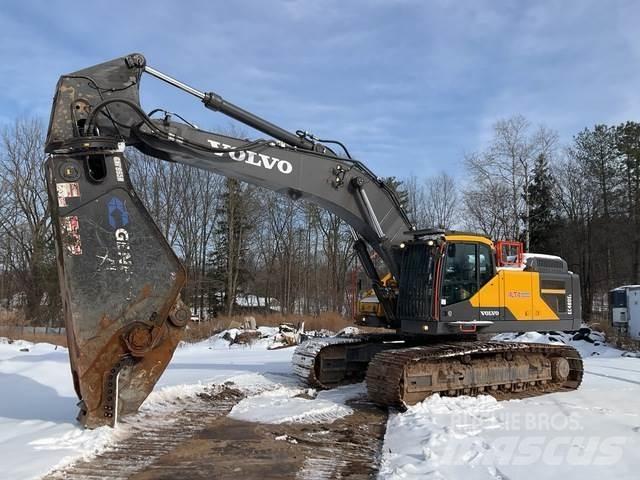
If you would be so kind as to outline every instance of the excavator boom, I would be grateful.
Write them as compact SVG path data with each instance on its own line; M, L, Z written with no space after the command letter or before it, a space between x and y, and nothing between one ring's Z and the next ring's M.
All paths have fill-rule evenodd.
M474 340L477 332L572 329L580 325L579 281L560 258L534 258L520 269L498 271L492 241L479 235L433 229L415 230L391 187L359 161L335 153L327 144L304 132L291 133L227 101L217 94L201 92L149 66L141 54L131 54L60 77L54 99L46 142L48 194L52 212L62 298L74 384L80 401L80 421L87 426L114 425L119 415L135 412L155 385L174 353L191 313L178 297L186 279L185 270L136 194L128 173L127 146L165 161L191 166L257 185L293 198L310 201L334 213L350 225L356 253L377 297L386 328L397 330L393 336L368 335L353 339L320 340L300 347L294 356L296 374L320 387L369 378L371 400L392 404L418 400L432 392L546 392L577 388L582 374L582 362L570 350L535 347L528 350L512 345L457 344L458 339ZM167 112L159 120L141 110L139 88L144 72L198 98L206 106L266 134L268 139L250 140L204 131L185 121L176 123ZM376 253L395 281L383 280L370 256ZM394 371L392 386L386 372Z
M56 239L60 282L74 384L80 400L80 420L89 427L115 423L119 414L134 413L152 389L173 354L190 313L178 297L187 276L181 264L140 201L129 178L125 147L132 147L163 160L192 166L262 186L295 199L306 199L334 212L351 225L363 261L369 263L373 284L378 283L377 273L369 260L365 242L397 273L393 247L409 239L412 226L393 192L360 162L334 154L329 148L302 135L294 135L226 101L215 93L202 93L146 65L144 56L132 54L61 77L57 86L46 143L48 188ZM252 141L206 132L186 123L174 122L168 118L152 119L142 111L139 100L139 84L145 71L200 98L208 108L227 114L273 137L267 140ZM385 298L390 317L394 311Z

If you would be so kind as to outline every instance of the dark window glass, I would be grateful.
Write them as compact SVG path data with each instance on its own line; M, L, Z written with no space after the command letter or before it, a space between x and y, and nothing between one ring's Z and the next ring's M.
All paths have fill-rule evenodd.
M566 295L562 294L542 294L542 299L557 313L567 313Z
M448 305L460 302L468 299L478 291L478 275L476 264L476 244L452 243L447 246L447 253L445 265L445 273L443 283L443 297Z
M627 307L627 298L625 290L615 290L610 292L610 308L620 308Z
M564 280L550 279L546 279L542 278L540 284L541 292L543 300L557 313L567 313L567 303L566 299L567 291L567 284Z
M479 286L480 288L488 282L494 275L493 257L492 252L489 246L483 244L478 245L479 258L478 256L479 274Z

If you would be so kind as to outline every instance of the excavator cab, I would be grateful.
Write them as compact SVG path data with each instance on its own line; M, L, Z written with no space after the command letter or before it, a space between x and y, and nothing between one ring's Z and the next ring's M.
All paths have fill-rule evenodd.
M522 254L522 243L505 241L493 243L488 237L464 232L444 232L439 235L408 242L399 249L400 278L395 306L396 329L417 334L474 335L481 332L521 331L525 320L529 322L527 326L541 330L570 330L578 328L581 321L579 277L568 270L566 263L561 258L548 255ZM379 308L379 316L386 314ZM379 323L388 321L383 317Z
M444 232L439 237L419 240L410 243L404 247L401 256L401 277L397 307L397 314L402 330L407 329L416 333L446 333L446 323L455 316L457 321L476 321L473 307L467 308L471 300L489 280L495 276L495 256L492 242L487 238L479 235L448 233ZM475 333L474 327L470 332Z

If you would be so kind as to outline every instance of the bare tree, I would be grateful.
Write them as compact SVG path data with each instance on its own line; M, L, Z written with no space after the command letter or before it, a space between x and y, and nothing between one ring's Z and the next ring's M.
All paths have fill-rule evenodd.
M453 178L444 171L435 176L425 179L426 190L425 201L427 216L430 220L430 224L439 228L445 229L449 229L456 223L458 214L458 196L457 187Z
M521 115L496 122L493 129L494 133L490 146L484 151L466 156L465 163L470 172L472 182L467 192L473 197L483 190L491 190L495 192L505 187L510 204L505 217L500 223L506 225L505 232L500 232L507 238L523 238L527 250L529 245L529 205L528 192L532 179L532 171L535 159L541 154L549 158L553 158L557 143L557 134L542 125L532 132L531 124ZM470 223L491 224L493 222L477 218L479 211L474 214L470 212Z
M507 187L499 182L489 182L484 184L483 188L468 189L463 195L463 203L465 211L465 228L475 231L480 231L492 238L509 238L511 226L508 220L510 211L509 195L509 191Z
M0 159L0 183L2 187L0 191L3 201L0 207L0 230L3 240L5 269L11 271L16 284L15 292L23 296L26 316L31 319L51 321L58 314L59 298L52 235L44 175L44 129L40 120L17 120L13 126L6 128L2 133L2 155Z
M415 175L412 175L403 180L407 194L407 204L405 208L412 223L419 228L423 228L431 226L433 220L428 210L427 205L424 182Z

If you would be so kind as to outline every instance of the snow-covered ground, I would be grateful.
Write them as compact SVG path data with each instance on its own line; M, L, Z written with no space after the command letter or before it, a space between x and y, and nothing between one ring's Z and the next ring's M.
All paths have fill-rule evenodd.
M497 402L490 397L431 398L403 413L392 412L389 418L380 477L384 479L416 478L503 478L520 479L549 477L570 479L635 478L640 470L640 457L636 453L640 438L640 358L622 357L621 352L600 343L574 342L564 335L547 336L532 333L516 337L502 336L507 340L568 342L579 348L585 360L585 378L579 391L517 401ZM77 410L66 350L47 344L7 343L0 340L0 461L2 479L36 478L54 467L91 454L127 434L126 427L82 430L74 421ZM210 385L232 381L249 395L230 412L233 418L275 423L290 422L330 422L351 412L346 400L365 394L363 385L348 386L329 392L314 392L300 386L292 374L290 364L292 349L267 350L269 340L261 340L251 346L232 345L218 337L200 343L179 348L155 390L143 406L143 413L175 408L175 399L194 395Z
M534 398L499 402L489 396L449 398L434 396L402 413L391 413L387 424L380 477L386 479L531 479L554 478L588 480L639 478L640 466L640 358L622 357L622 352L602 344L596 334L592 335L593 343L582 340L573 342L570 336L561 334L547 335L531 332L517 337L508 333L498 337L504 340L549 343L566 343L577 347L584 359L585 375L580 389L574 392L553 394Z
M4 341L0 346L0 477L10 479L36 478L54 467L68 462L75 457L90 455L125 433L105 426L92 431L81 429L75 422L77 409L66 349L47 344L31 344L27 342L16 342L9 344ZM290 373L291 349L267 350L267 343L263 341L250 346L235 345L230 348L228 343L220 338L179 348L155 389L142 408L146 411L162 408L168 400L196 394L209 385L231 381L250 392L298 386Z
M350 399L366 395L366 389L364 383L349 385L326 391L316 392L312 390L301 388L282 387L267 391L241 400L232 410L229 415L238 420L276 424L281 423L307 423L332 422L339 418L352 414L354 410L345 403ZM313 398L308 398L309 392Z
M0 337L0 478L15 479L35 478L74 459L90 456L106 446L128 434L126 425L114 429L104 427L91 431L82 429L74 421L77 409L66 349L47 344L36 344L20 341L10 344ZM329 422L351 413L351 409L344 404L347 400L364 394L364 385L347 386L330 392L317 392L300 386L291 369L292 349L268 350L278 329L261 327L262 333L269 337L248 345L231 345L220 336L192 345L181 345L155 389L143 405L141 414L179 408L176 400L195 395L211 385L232 382L249 396L238 404L231 413L234 418L274 423L291 422ZM234 337L237 331L230 331L230 336Z

